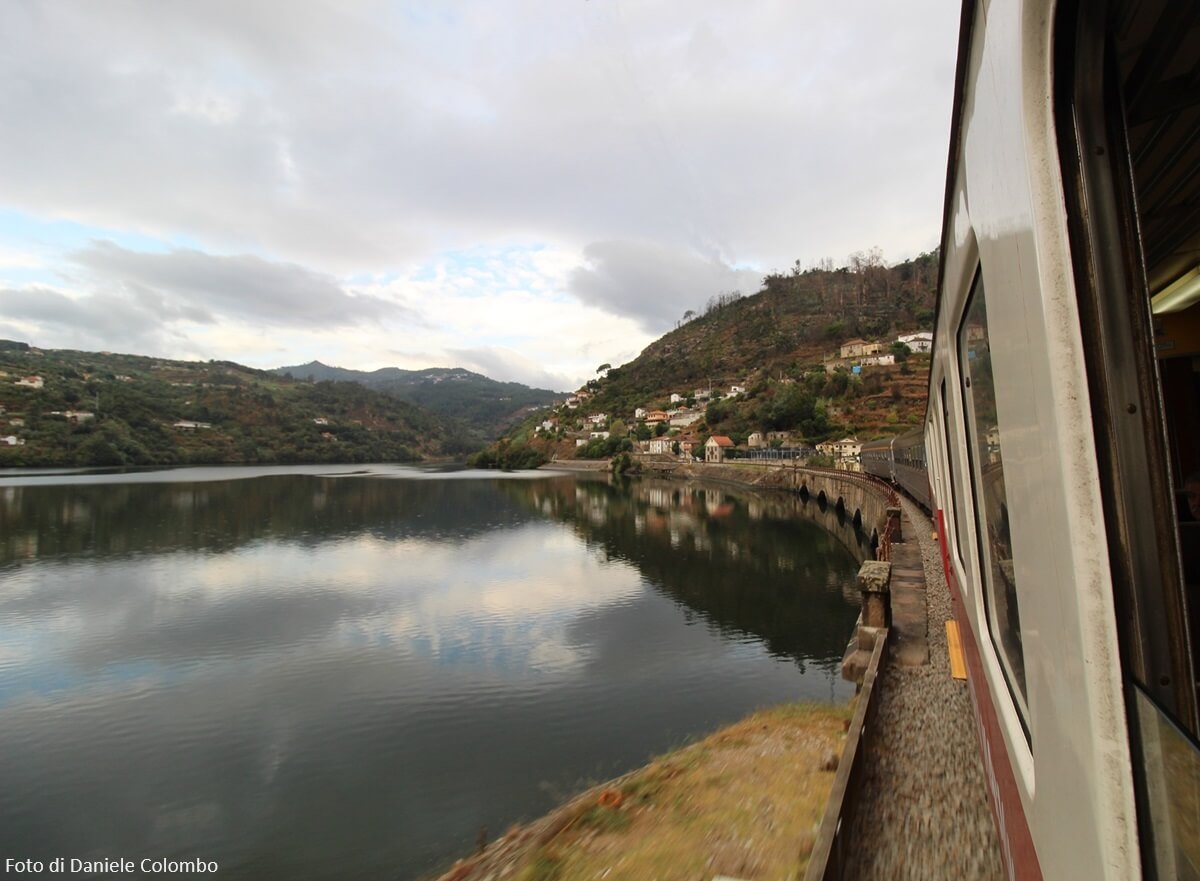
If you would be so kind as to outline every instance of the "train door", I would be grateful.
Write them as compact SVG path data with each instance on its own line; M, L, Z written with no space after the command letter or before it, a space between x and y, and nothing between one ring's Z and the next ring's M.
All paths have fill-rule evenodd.
M1200 626L1200 446L1200 5L1176 0L1069 0L1059 8L1055 51L1056 116L1102 486L1138 796L1139 822L1147 878L1200 878L1200 719L1196 672Z

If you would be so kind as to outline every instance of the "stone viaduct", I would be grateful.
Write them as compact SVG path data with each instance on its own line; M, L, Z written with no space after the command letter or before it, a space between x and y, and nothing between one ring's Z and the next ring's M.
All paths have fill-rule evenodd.
M887 483L869 475L832 469L810 468L787 462L703 464L686 463L666 457L646 457L642 463L648 470L683 477L789 490L798 494L806 502L815 502L821 512L829 511L867 536L873 551L884 543L890 511L895 512L890 541L900 541L898 509L899 503L894 491Z

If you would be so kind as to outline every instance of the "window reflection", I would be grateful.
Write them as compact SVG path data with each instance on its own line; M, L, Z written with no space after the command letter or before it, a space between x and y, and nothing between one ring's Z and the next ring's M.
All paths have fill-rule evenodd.
M964 387L964 406L968 428L972 476L976 502L978 539L982 556L985 601L990 632L1015 699L1023 717L1027 716L1025 672L1008 509L1003 469L1002 430L997 410L984 287L981 278L975 284L959 334L959 348Z
M1135 708L1140 734L1141 766L1145 779L1147 807L1151 818L1154 863L1161 878L1200 879L1200 754L1195 745L1150 699L1140 688L1135 686Z

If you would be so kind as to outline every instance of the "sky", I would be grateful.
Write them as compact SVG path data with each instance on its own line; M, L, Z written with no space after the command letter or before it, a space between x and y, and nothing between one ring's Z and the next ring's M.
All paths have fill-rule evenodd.
M44 347L111 351L272 367L318 361L351 368L456 366L557 391L574 389L604 363L623 364L717 293L759 291L763 275L879 247L890 263L933 249L939 241L959 10L950 0L816 2L801 0L451 0L443 2L179 0L11 0L0 5L0 336Z

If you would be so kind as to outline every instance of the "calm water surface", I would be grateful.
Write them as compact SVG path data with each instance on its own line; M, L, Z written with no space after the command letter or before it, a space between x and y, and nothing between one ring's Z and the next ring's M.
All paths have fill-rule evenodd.
M200 858L219 862L219 878L417 879L472 849L482 826L498 836L514 821L538 815L581 785L628 770L654 754L763 705L802 698L843 701L851 692L836 672L853 620L854 557L792 496L751 496L688 484L557 475L433 474L411 468L190 469L130 475L0 475L0 858Z

